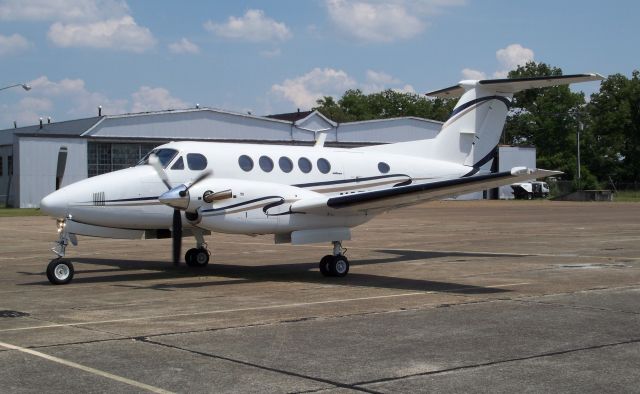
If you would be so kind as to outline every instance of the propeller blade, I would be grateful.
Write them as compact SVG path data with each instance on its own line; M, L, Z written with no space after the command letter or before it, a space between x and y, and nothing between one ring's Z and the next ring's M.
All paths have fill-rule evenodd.
M173 212L172 235L172 245L173 261L174 265L178 265L180 261L181 252L182 234L182 227L181 214L180 210L176 209Z
M148 159L148 163L154 168L159 177L167 187L169 191L173 188L169 182L168 177L157 155L153 154L151 154Z
M181 196L185 196L188 192L190 188L196 185L196 184L209 177L213 174L213 171L210 169L203 172L192 182L187 186L185 190L181 191L180 194Z

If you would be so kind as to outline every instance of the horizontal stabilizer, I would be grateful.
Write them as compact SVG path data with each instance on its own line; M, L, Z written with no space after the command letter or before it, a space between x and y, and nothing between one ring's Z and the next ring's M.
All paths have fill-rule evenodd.
M523 78L483 80L475 81L462 81L458 84L447 88L426 93L427 96L443 98L449 98L460 97L464 92L470 88L478 85L498 93L512 94L523 90L535 88L540 88L584 82L595 81L605 79L602 75L595 73L589 74L580 74L556 76L550 76Z

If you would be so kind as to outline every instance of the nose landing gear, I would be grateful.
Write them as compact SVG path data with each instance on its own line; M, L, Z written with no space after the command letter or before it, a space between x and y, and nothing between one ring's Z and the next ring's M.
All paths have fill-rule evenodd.
M326 277L343 277L347 275L349 271L349 261L343 254L347 250L342 248L341 241L333 241L333 254L324 256L319 263L319 268L322 275Z

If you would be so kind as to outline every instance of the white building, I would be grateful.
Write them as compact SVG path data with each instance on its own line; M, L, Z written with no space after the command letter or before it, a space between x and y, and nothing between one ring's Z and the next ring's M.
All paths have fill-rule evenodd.
M0 204L24 208L29 207L38 207L41 199L58 188L85 178L135 165L153 147L174 140L185 140L272 143L285 144L314 144L316 131L328 131L327 146L358 146L433 138L440 130L442 122L410 117L336 124L318 112L302 112L264 117L206 108L195 109L101 116L62 122L42 123L32 126L0 130Z

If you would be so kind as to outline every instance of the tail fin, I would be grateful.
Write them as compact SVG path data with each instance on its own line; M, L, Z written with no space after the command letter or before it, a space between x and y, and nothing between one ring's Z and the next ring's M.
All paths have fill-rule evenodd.
M579 74L572 75L511 79L481 80L467 80L448 88L427 93L427 95L444 98L460 97L452 113L437 136L432 139L379 146L379 150L457 163L477 169L491 160L504 126L513 94L521 90L605 79L600 74Z

